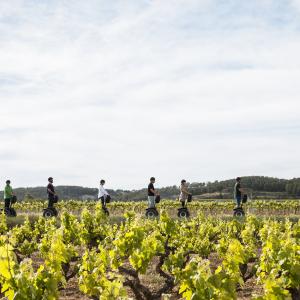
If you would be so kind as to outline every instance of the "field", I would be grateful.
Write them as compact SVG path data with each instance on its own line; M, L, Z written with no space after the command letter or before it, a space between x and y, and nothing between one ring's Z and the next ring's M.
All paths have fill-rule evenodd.
M160 217L156 219L145 219L144 214L147 203L139 202L117 202L109 204L110 218L103 214L101 207L94 202L62 201L56 205L60 212L59 218L44 219L40 216L45 202L37 201L15 204L18 218L10 218L0 215L0 281L2 298L19 300L56 299L70 300L75 299L189 299L255 299L259 300L280 299L300 299L300 200L274 201L252 201L245 206L246 218L232 218L232 210L234 206L232 202L198 201L190 203L191 219L177 219L178 201L162 201L158 206Z

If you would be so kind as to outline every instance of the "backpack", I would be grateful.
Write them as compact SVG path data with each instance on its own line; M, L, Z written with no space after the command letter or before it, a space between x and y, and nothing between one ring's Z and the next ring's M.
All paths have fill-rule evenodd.
M160 196L161 195L157 195L155 199L155 203L159 203L161 199Z
M12 205L13 204L17 202L17 197L15 196L13 196L11 200Z

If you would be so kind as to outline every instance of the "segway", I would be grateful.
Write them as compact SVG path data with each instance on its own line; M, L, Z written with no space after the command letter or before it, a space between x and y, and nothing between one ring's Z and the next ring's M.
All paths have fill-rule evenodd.
M186 208L186 203L192 201L192 196L193 195L189 194L187 199L188 200L184 202L184 206L178 209L178 213L177 214L179 218L188 218L190 217L190 213L187 207Z
M48 205L48 207L43 209L43 217L48 218L52 217L56 217L58 216L58 212L54 206L50 207ZM57 203L58 201L58 196L54 196L53 201L52 199L53 203Z
M12 206L13 203L14 205L17 201L17 197L15 196L14 196L11 198L10 205L7 209L7 207L4 208L4 212L6 216L11 217L16 217L17 215L16 211L15 210ZM3 209L0 210L3 211Z
M149 218L154 218L159 216L159 214L156 208L157 207L149 207L151 208L147 208L146 211L146 217ZM160 201L161 200L159 195L157 195L155 199L155 203L159 203Z
M45 218L54 217L58 216L58 212L55 207L50 207L43 209L43 215Z
M248 198L249 197L245 194L242 199L242 203L240 207L234 208L234 211L233 216L236 217L243 217L245 216L245 212L243 208L243 204L247 203Z

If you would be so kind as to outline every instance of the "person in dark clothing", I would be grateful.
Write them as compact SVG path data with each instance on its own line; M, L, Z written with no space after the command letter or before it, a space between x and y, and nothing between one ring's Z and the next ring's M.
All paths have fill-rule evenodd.
M244 193L244 191L241 187L241 178L239 177L236 178L236 183L234 187L234 198L236 202L238 208L239 207L241 206L242 197L242 193Z
M148 186L148 207L151 208L155 208L155 197L159 195L156 191L154 187L155 179L156 178L152 177L150 178L150 182Z
M50 177L48 179L47 191L48 197L48 208L52 208L54 203L56 203L58 198L55 192L55 190L53 184L53 179L54 178Z

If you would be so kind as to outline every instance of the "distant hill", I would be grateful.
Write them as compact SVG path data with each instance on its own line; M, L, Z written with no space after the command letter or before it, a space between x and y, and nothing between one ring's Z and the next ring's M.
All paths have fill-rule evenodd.
M291 180L260 176L247 176L242 178L242 185L250 190L253 196L254 197L277 198L288 198L300 197L300 178L295 178ZM199 198L216 198L231 199L232 195L233 187L235 183L235 179L229 179L229 180L209 182L207 183L195 182L190 184L190 189L195 196ZM97 188L89 188L78 186L57 186L56 190L61 199L79 199L81 200L96 199L98 190ZM132 200L145 200L147 197L147 190L146 189L134 190L130 191L126 190L108 190L115 200L129 201ZM30 188L16 188L15 192L20 200L25 199L47 199L46 187L32 187ZM161 196L165 198L178 198L179 190L178 186L173 186L165 187L160 189ZM3 199L3 192L0 192L0 199Z
M96 197L98 191L97 188L88 188L77 186L56 186L55 188L57 193L60 197L62 199L82 199L86 196ZM46 187L30 187L28 188L15 188L14 191L18 197L18 199L22 199L26 198L31 199L47 199L47 191ZM1 191L0 194L0 198L3 199L3 191Z

